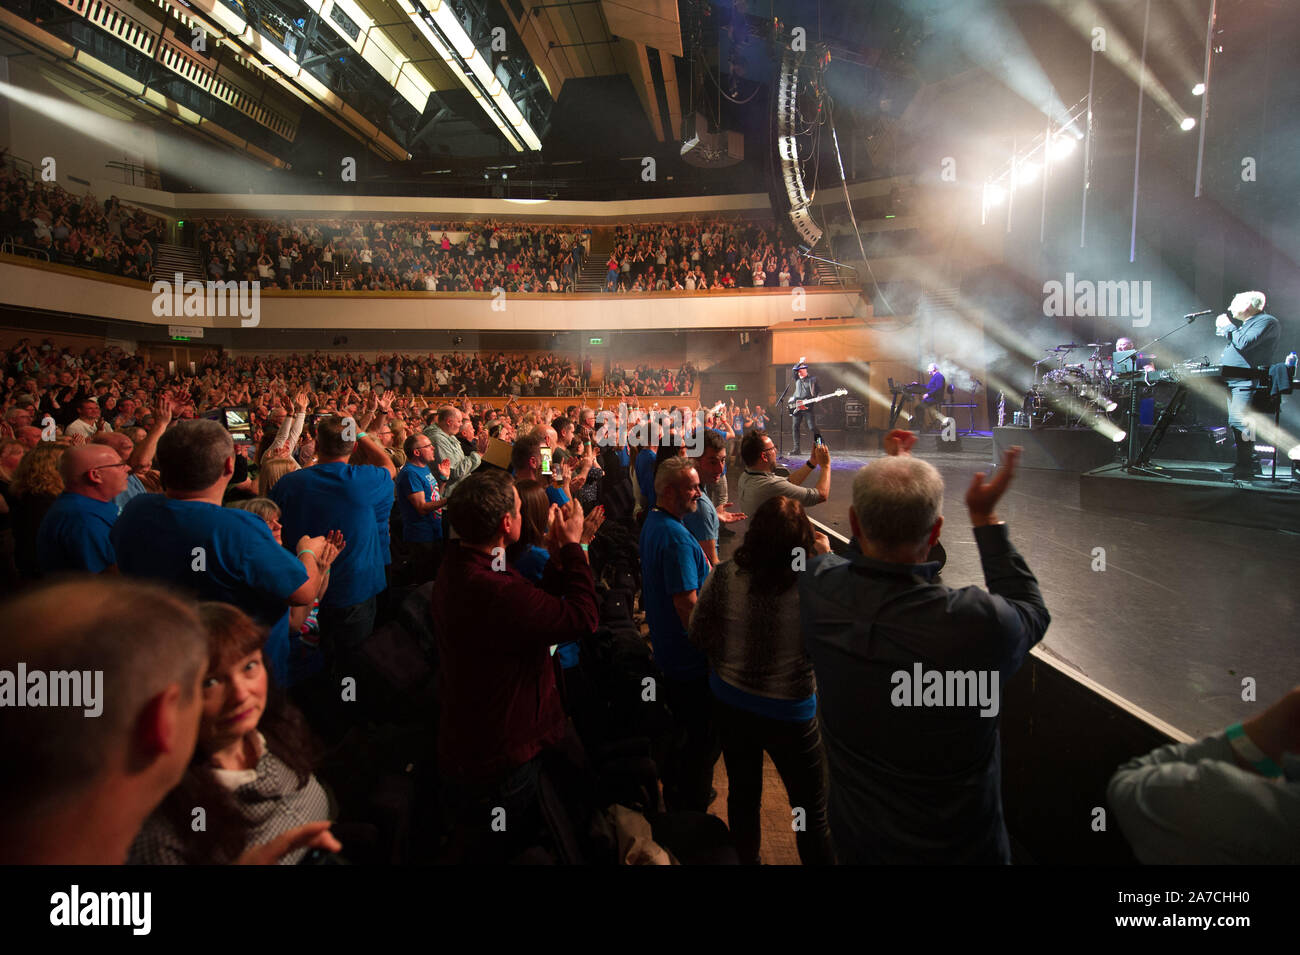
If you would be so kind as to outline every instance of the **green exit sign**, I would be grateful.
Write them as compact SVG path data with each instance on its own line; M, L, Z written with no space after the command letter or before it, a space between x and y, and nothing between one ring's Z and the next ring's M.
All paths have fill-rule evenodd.
M738 389L736 384L724 384L724 391L737 391Z
M172 336L170 340L177 341L181 341L185 342L190 341L190 338L185 336Z
M599 337L593 337L589 339L589 345L603 345L603 338Z

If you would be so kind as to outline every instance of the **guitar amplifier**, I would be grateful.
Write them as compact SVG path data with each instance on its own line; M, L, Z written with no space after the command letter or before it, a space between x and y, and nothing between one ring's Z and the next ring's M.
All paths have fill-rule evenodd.
M831 397L815 406L819 427L831 430L840 430L844 428L845 414L845 399L841 397Z
M865 427L866 407L857 397L849 397L844 400L844 430L860 430Z

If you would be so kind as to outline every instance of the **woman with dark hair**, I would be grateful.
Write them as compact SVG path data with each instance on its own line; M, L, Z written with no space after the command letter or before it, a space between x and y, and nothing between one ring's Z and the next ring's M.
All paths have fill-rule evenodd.
M506 556L511 565L525 577L536 584L540 583L543 570L550 556L546 546L548 540L551 503L541 482L529 479L517 482L515 486L520 498L521 527L518 541L509 547Z
M521 502L521 527L519 540L508 548L506 556L512 567L534 583L540 585L544 568L550 557L549 544L552 513L552 504L546 493L545 485L535 480L527 479L515 483ZM580 542L585 551L604 520L604 508L599 505L586 514Z
M773 497L758 509L734 558L718 565L703 586L687 632L691 642L708 655L712 690L729 783L728 820L743 864L759 863L763 752L768 752L787 790L791 807L805 811L804 828L796 834L798 850L803 865L834 863L827 819L827 770L818 719L813 668L802 647L797 575L814 553L829 552L828 538L814 531L800 503L788 497Z
M338 852L340 845L328 832L331 809L326 792L312 774L312 741L299 713L273 690L261 656L266 631L235 606L215 602L199 603L199 615L208 633L210 662L202 683L203 709L194 755L183 779L146 821L132 847L129 862L143 864L298 863L312 847ZM195 807L203 809L203 827L196 826Z

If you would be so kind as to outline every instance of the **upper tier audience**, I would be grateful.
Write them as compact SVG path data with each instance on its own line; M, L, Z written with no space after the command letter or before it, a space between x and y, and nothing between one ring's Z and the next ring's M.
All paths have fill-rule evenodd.
M147 281L153 270L156 246L164 238L164 223L155 217L120 203L116 195L101 203L92 194L74 195L58 185L16 175L10 165L0 162L0 238L11 237L22 253L48 256L49 261Z
M548 293L577 291L585 259L590 255L592 227L495 221L443 222L422 219L262 218L229 216L196 219L196 247L202 273L189 279L259 282L264 288L387 291ZM790 236L782 235L775 221L716 220L616 226L602 286L606 292L703 291L790 287L815 284L816 278ZM165 237L165 222L111 198L101 205L93 195L75 196L57 185L25 178L6 165L0 167L0 236L10 235L25 254L47 255L51 261L142 280L152 279L158 245Z

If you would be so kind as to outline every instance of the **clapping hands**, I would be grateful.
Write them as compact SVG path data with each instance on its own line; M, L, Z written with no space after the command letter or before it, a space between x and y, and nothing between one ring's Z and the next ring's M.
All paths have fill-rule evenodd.
M720 523L733 523L747 519L747 514L732 510L737 505L733 502L729 502L717 511L717 516Z
M548 548L553 555L569 543L582 543L585 520L579 501L572 499L563 506L551 504L548 537Z
M328 570L330 566L346 547L346 540L340 530L332 530L322 539L324 542L320 552L317 556L317 562L323 572Z
M1022 449L1017 446L1006 449L1002 464L994 480L984 483L985 474L981 471L974 476L966 495L966 501L972 524L976 526L999 523L993 508L1005 492L1013 477Z

